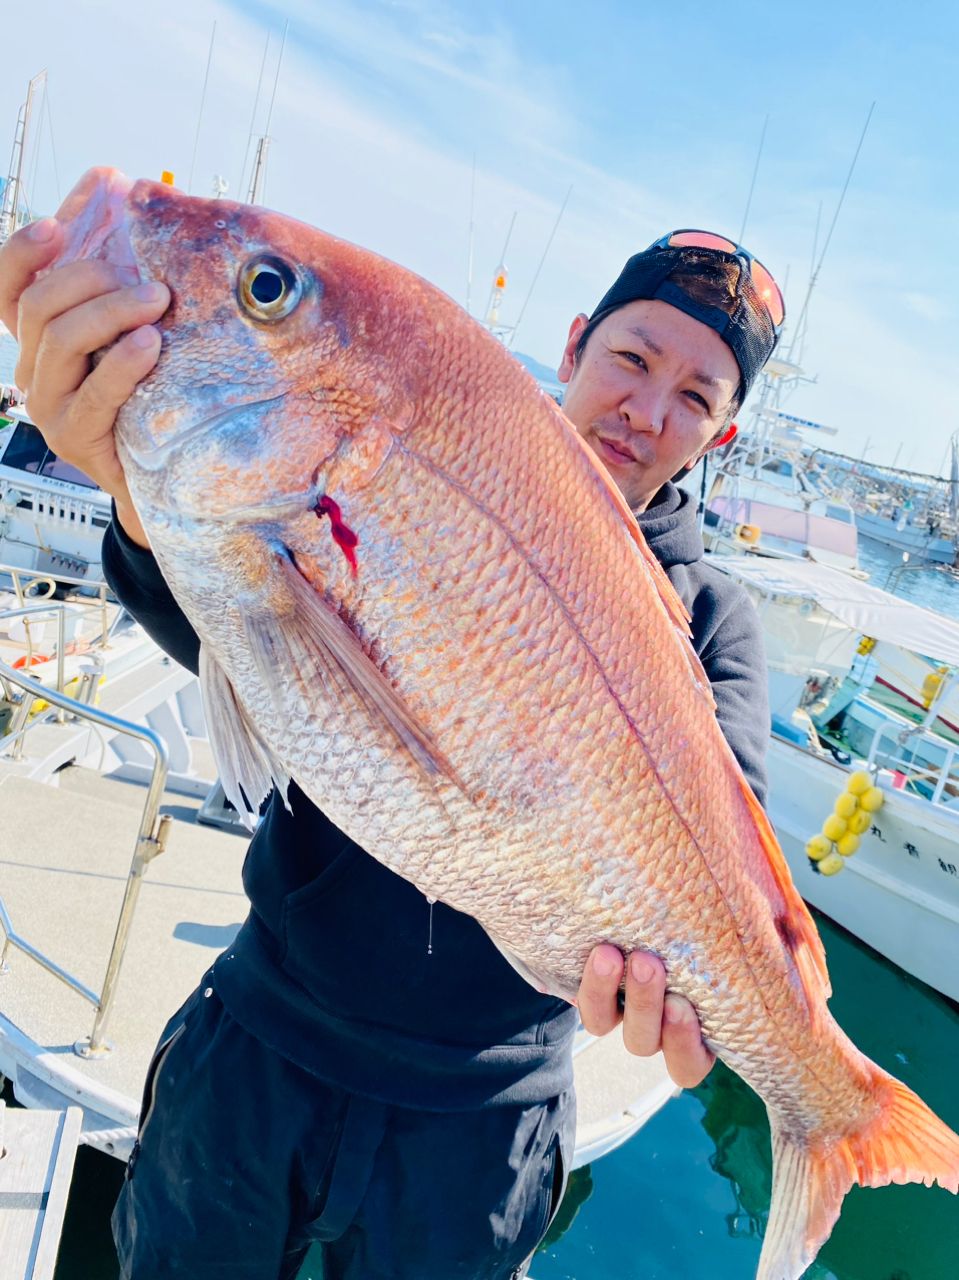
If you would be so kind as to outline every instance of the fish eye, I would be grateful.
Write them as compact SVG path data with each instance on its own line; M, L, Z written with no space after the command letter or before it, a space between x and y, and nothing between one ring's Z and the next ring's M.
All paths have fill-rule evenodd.
M302 287L299 277L289 265L277 257L269 256L258 256L245 264L241 270L238 282L238 295L241 306L253 318L264 321L279 320L290 314L298 304L302 295Z

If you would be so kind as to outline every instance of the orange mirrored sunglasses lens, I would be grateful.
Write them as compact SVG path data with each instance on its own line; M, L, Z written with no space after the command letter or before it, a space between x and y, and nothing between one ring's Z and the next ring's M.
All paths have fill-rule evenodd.
M769 271L756 259L752 258L750 264L752 282L767 308L773 323L777 328L784 322L784 303L781 291ZM668 243L670 247L685 247L709 249L732 253L738 251L738 246L727 238L711 233L695 230L687 230L673 233L670 237Z
M734 252L737 247L735 243L722 236L697 230L689 230L674 233L669 237L669 247L696 247L729 252Z
M751 276L753 284L766 306L774 325L778 328L784 321L784 301L779 287L767 269L758 260L753 259L751 265Z

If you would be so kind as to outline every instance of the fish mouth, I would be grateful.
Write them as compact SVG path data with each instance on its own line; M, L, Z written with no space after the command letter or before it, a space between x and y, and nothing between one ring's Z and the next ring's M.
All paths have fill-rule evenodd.
M207 517L208 523L221 525L274 524L295 518L315 508L323 495L323 489L318 485L312 485L308 489L280 496L266 503L260 503L232 509L228 512Z
M247 413L280 404L287 397L285 392L279 395L255 401L248 401L216 412L182 429L161 444L144 448L123 439L124 451L137 467L146 472L158 472L170 463L172 457L194 441L232 422ZM205 513L205 519L211 524L249 524L274 523L294 518L315 507L324 493L324 487L315 479L307 488L280 495L265 502L249 504L220 513Z
M157 471L168 464L172 455L196 438L226 424L252 410L256 410L283 402L286 392L276 396L254 401L247 401L218 411L180 430L167 440L159 444L152 444L145 448L137 445L125 438L124 443L127 452L134 463L143 470L149 472Z

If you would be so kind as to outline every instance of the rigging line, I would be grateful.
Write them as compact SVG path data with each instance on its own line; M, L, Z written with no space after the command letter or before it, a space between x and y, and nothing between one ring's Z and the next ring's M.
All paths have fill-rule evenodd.
M509 346L511 350L517 333L553 240L568 203L574 186L570 185L560 209L525 299L518 318L510 336Z
M798 333L807 312L812 293L818 278L836 226L871 119L876 104L875 100L870 106L857 146L848 170L843 188L818 262L812 274L797 324L796 331Z
M248 137L241 172L240 182L237 190L239 199L245 188L245 178L250 149L255 130L255 125L263 78L271 37L268 32L261 64Z
M287 20L285 25L282 39L280 52L278 58L273 89L266 124L265 135L269 136L271 122L277 91L280 73L289 26L289 20Z
M506 256L517 216L518 211L514 210L497 268L501 265L505 266ZM496 289L496 276L494 275L489 294L484 316L484 322L487 320L492 309L494 296Z
M467 315L471 315L471 295L473 271L474 229L475 195L476 165L476 152L474 147L472 158L472 170L468 238L468 251L466 297L466 309Z
M289 26L289 19L285 24L277 63L273 89L265 129L264 138L269 140L271 123L276 97ZM263 158L262 180L256 203L264 203L269 153L267 152Z
M62 198L52 120L52 112L49 99L49 88L47 84L44 95L44 108L46 113L49 132L56 194L58 208L62 203Z
M747 200L738 240L739 245L743 243L745 231L753 197L768 125L769 117L768 112L764 121Z
M187 186L187 194L192 194L192 187L199 139L212 60L217 22L214 20L208 54L207 62L195 135L193 151Z
M814 276L822 216L822 202L820 201L817 208L817 212L810 263L810 281ZM804 318L802 330L796 332L795 341L790 343L790 355L797 342L799 347L797 363L802 366L805 343L808 332L808 310Z
M33 215L32 208L34 194L36 189L36 181L38 164L41 147L44 116L43 111L46 101L46 76L44 76L41 89L41 100L39 109L37 113L38 118L35 133L35 142L30 159L30 170L26 190L29 194L29 206L31 210L31 219Z

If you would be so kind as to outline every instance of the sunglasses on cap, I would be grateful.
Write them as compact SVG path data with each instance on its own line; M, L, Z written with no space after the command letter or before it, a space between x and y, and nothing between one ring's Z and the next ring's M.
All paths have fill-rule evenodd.
M727 238L714 233L693 229L682 229L670 233L654 243L650 248L695 248L718 251L733 255L745 263L753 285L765 306L777 336L784 322L785 310L782 292L768 269L746 249Z

